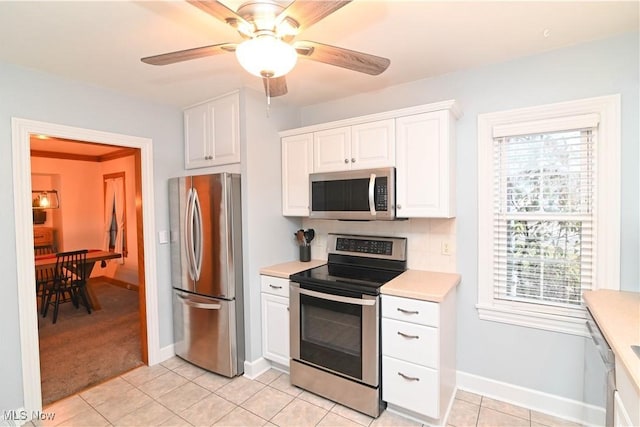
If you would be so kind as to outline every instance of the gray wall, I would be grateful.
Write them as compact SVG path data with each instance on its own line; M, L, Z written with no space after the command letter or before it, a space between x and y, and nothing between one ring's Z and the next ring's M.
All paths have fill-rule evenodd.
M261 356L260 297L259 269L264 266L292 259L296 256L293 234L300 221L281 217L280 152L278 130L297 126L298 112L272 106L268 117L264 95L253 91L241 91L241 112L244 125L241 131L243 166L234 165L185 171L183 157L183 122L182 109L148 102L101 88L0 62L0 176L0 195L5 202L0 204L0 237L0 268L4 278L0 293L3 308L0 312L0 339L4 345L0 356L0 411L21 408L23 403L17 275L16 271L12 157L11 150L11 117L21 118L150 138L153 142L154 190L155 206L146 207L154 212L157 230L169 230L167 182L168 178L181 175L213 173L229 170L243 173L244 267L247 313L247 360L254 361ZM160 349L173 344L169 244L156 246L159 331Z
M463 278L458 290L458 315L457 366L460 371L572 399L582 400L582 381L584 338L479 320L475 305L477 301L477 260L479 249L477 245L477 114L617 93L622 94L622 143L621 286L623 290L640 291L639 262L639 151L638 119L639 115L639 55L638 32L512 61L409 83L372 94L364 94L334 102L302 108L302 124L307 125L448 99L456 99L461 105L463 116L457 123L458 158L457 163L457 240L458 268Z
M11 118L15 117L149 138L153 139L155 178L154 176L155 206L143 207L154 211L158 229L168 229L168 218L166 194L166 180L170 176L179 174L182 169L182 114L179 108L154 104L97 87L62 79L36 71L0 62L0 160L0 196L4 202L0 204L0 255L0 270L3 278L0 295L3 307L0 311L0 337L3 349L0 353L0 410L22 408L23 400L16 263L11 140ZM159 316L160 320L160 346L171 345L171 313L168 266L168 245L157 246Z

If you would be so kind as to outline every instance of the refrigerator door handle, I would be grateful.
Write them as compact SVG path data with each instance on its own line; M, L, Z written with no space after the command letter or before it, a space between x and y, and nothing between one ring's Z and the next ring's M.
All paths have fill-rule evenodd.
M217 310L221 309L221 304L216 304L196 302L189 299L188 298L181 295L177 295L177 296L182 303L188 306L195 308L205 309L212 310Z
M186 255L188 263L188 270L191 280L195 280L194 259L194 246L193 237L194 233L193 226L193 217L194 213L193 204L193 190L191 187L188 192L187 199L186 212L185 219L186 223L185 226L185 237Z
M193 192L193 214L195 225L193 232L194 240L194 270L195 280L199 281L202 267L203 251L203 229L202 212L197 191L194 187Z

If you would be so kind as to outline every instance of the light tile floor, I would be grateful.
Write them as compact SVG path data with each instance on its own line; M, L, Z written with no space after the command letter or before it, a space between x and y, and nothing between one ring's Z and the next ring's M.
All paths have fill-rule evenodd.
M239 377L229 379L198 368L175 357L153 367L143 366L80 393L54 403L43 409L42 419L55 414L53 420L31 421L30 426L213 426L354 426L419 426L420 424L386 411L375 419L290 385L288 375L275 370L269 370L255 380ZM469 426L538 426L577 425L560 419L468 392L458 391L447 425L456 427Z

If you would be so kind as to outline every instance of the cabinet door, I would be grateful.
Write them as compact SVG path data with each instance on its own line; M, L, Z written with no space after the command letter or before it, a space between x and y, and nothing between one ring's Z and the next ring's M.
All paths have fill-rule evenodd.
M288 298L263 293L261 294L262 308L262 343L263 357L266 359L287 367L289 366L289 323Z
M208 166L210 161L209 142L210 137L209 132L209 108L208 104L201 104L184 110L184 132L185 154L185 168L191 168L204 167Z
M240 163L239 112L239 93L233 93L233 94L219 98L208 104L212 126L211 133L212 137L210 142L211 146L210 153L212 159L210 159L210 165L217 165L235 163Z
M314 132L314 141L313 145L314 153L313 158L314 172L326 172L348 170L351 168L351 127L342 127L316 132Z
M358 169L373 168L382 167L395 166L395 120L389 119L352 126L351 160L351 169Z
M282 138L281 144L282 156L282 207L283 215L288 216L309 216L309 175L313 169L313 133L304 134L286 137Z
M403 117L396 119L396 198L397 216L405 218L414 217L455 217L454 194L455 182L454 163L455 159L453 133L453 121L448 110L439 111Z
M239 93L233 93L184 110L185 167L187 169L220 165L240 162L239 113Z

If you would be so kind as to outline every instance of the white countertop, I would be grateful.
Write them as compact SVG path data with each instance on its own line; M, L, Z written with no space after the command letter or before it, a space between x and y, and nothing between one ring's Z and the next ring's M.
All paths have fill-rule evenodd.
M407 270L402 274L385 284L381 288L381 293L383 294L416 299L435 302L442 302L447 294L460 283L461 277L459 274L417 270Z
M312 260L307 262L295 261L285 263L277 264L271 266L265 267L260 270L260 274L288 279L290 275L312 268L318 267L327 263L327 260Z
M595 291L585 291L584 300L608 343L611 347L617 360L623 365L634 382L636 391L640 393L640 358L631 350L631 345L640 345L640 293L608 290L599 290Z
M461 277L459 274L413 270L408 270L381 287L381 293L384 294L417 299L436 302L440 302L444 300L445 296L460 283ZM295 261L277 264L262 268L260 274L274 277L287 278L292 274L308 269L320 266L326 264L327 260L312 260L308 262Z

